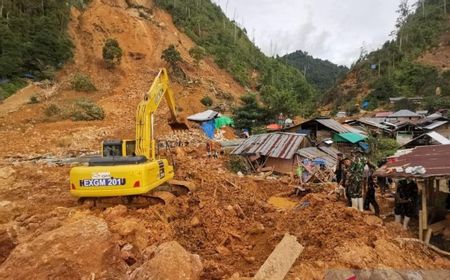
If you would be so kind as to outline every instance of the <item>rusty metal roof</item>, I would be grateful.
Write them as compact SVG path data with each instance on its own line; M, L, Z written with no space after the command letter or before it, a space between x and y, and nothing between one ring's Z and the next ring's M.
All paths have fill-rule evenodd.
M414 148L410 152L394 158L391 158L391 162L389 162L378 170L377 169L376 175L384 175L390 177L414 177L418 178L437 177L443 176L446 177L450 177L450 145L436 145L432 146L423 146ZM417 166L421 166L425 168L425 174L409 174L404 171L408 167L415 167ZM403 170L396 170L396 168L400 168L401 166Z
M307 136L303 134L291 133L283 133L279 132L279 133L262 134L258 135L254 135L247 139L235 149L232 152L232 154L239 155L248 155L259 154L265 156L276 158L287 159L292 159L299 147L306 137Z
M355 133L364 134L364 132L362 131L347 125L344 125L340 123L333 119L318 118L314 120L316 121L330 129L339 133L351 132Z

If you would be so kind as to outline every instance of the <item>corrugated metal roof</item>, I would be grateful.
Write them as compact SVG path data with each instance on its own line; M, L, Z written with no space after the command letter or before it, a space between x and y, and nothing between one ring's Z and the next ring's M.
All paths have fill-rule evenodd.
M412 117L420 117L420 115L416 113L409 110L404 109L396 112L389 116L389 118L393 118Z
M450 145L437 145L433 146L423 146L414 148L408 153L395 158L393 162L388 163L377 171L376 174L381 175L385 175L391 177L411 177L422 178L443 176L448 177L450 176ZM408 174L404 172L404 169L408 167L414 167L417 166L421 166L425 168L425 174ZM395 168L403 167L403 172L397 172Z
M435 122L429 125L424 127L425 129L432 130L445 124L449 122L447 121L438 121L436 122Z
M426 134L429 136L439 143L443 145L445 145L450 144L450 140L448 139L444 136L438 133L433 131Z
M374 127L381 129L388 129L388 127L378 122L376 122L370 119L366 118L360 118L358 121L363 124Z
M213 119L219 115L219 112L218 112L211 110L206 110L206 111L195 114L188 117L187 119L191 121L200 121L198 122L211 120Z
M323 119L320 118L316 119L316 121L325 126L336 132L341 133L350 132L363 134L365 133L357 129L347 125L344 125L340 123L333 119Z
M329 147L327 146L319 146L318 148L322 151L336 159L337 159L337 155L341 152L335 148L330 146Z
M297 153L301 156L311 160L320 159L318 158L325 160L327 164L327 165L331 167L336 165L336 158L335 158L315 147L306 147L308 148L299 149Z
M233 149L232 154L239 155L246 155L259 154L265 156L277 158L288 159L292 159L295 153L298 149L303 141L307 136L303 134L291 133L271 133L267 134L254 135L247 139L234 150Z

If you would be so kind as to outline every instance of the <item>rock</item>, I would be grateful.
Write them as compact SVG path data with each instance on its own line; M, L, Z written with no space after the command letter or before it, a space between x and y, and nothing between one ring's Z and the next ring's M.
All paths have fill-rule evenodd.
M126 215L128 210L126 206L124 205L120 205L106 209L103 213L106 219L111 221L117 218L118 218L122 217Z
M17 206L14 202L8 201L0 201L0 224L8 223L8 222L12 221L16 217L20 215L19 210Z
M247 230L247 233L252 234L260 234L265 232L265 228L263 224L259 223L256 223Z
M215 248L216 252L223 256L230 256L232 254L230 250L224 246L220 245Z
M4 166L6 167L1 167L0 170L0 179L7 179L11 177L15 172L15 170L13 168L9 166Z
M82 218L53 230L42 234L28 242L21 243L14 249L6 260L2 265L0 272L0 279L5 279L10 278L12 274L17 279L29 279L32 274L35 279L49 279L57 277L63 279L90 279L93 273L99 278L124 278L125 266L117 261L120 260L118 247L111 240L111 234L105 221L99 218L90 216L85 216Z
M197 226L201 224L199 223L201 223L199 218L196 216L195 216L191 219L190 223L192 227L196 227Z
M378 217L371 215L366 215L364 218L364 222L369 225L382 226L383 224L383 220Z
M158 25L158 27L163 28L167 27L166 26L166 23L162 22L159 22Z
M240 171L237 172L238 177L242 178L243 176L244 178L244 174Z
M7 258L11 252L16 246L16 242L14 234L5 229L0 229L0 264L4 262Z
M237 204L233 206L233 210L234 209L236 213L239 218L244 219L245 217L245 215L241 207Z
M127 242L132 244L136 246L140 251L147 247L148 243L148 236L147 231L145 227L140 220L134 219L125 219L123 218L115 222L118 222L112 226L111 229L114 232L116 232L124 238Z
M200 276L203 270L203 266L199 256L191 254L184 249L177 241L172 241L161 244L155 251L154 257L135 270L130 276L130 279L135 280L141 279L152 280L164 280L168 279L175 280L193 280L200 279Z

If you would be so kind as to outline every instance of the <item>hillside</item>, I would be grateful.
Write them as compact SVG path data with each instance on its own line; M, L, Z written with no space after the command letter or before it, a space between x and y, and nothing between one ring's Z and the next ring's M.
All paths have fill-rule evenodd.
M448 80L450 73L447 68L445 57L449 55L444 53L447 51L449 22L448 13L449 9L444 9L441 1L425 0L423 9L421 5L411 9L400 6L398 11L399 15L395 32L395 39L388 41L379 49L363 56L356 62L347 76L323 98L324 104L328 104L331 111L345 110L356 112L361 104L366 100L369 104L367 111L379 108L392 109L397 108L389 108L389 97L404 96L420 96L425 98L421 106L416 108L415 104L402 104L404 108L415 109L421 108L431 110L450 106L450 102L448 98L450 91ZM440 98L435 98L436 92L440 92Z
M293 66L303 73L304 73L306 80L317 88L322 92L325 92L333 87L339 79L343 77L347 73L349 69L346 67L341 65L337 65L327 60L323 60L318 58L315 58L306 52L300 50L295 52L288 54L280 58L280 60L288 64Z
M171 0L155 0L156 5L170 13L177 27L184 31L189 37L213 57L218 66L228 71L242 85L259 93L264 105L268 110L269 118L273 118L280 113L292 116L299 114L308 115L314 112L317 92L306 80L300 71L274 58L270 58L265 55L249 40L246 30L233 21L227 18L219 6L209 0L193 1Z

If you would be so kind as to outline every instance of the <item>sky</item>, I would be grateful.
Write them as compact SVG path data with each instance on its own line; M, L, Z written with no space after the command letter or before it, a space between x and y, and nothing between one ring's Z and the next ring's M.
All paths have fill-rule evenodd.
M212 0L221 6L230 19L234 19L242 26L246 28L248 35L266 55L283 55L298 50L306 51L315 57L329 60L335 63L349 66L359 58L362 45L369 51L377 49L387 40L391 38L390 33L395 29L396 13L400 0L252 0Z

